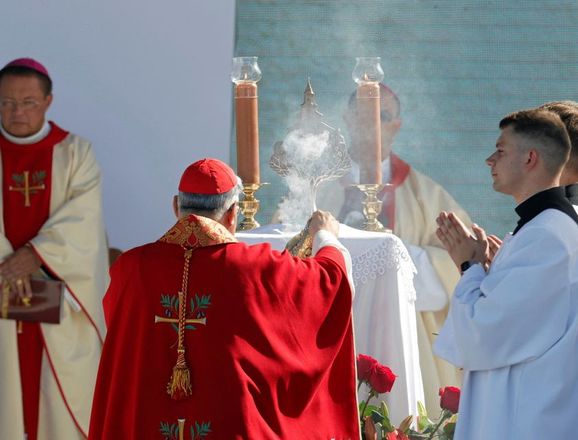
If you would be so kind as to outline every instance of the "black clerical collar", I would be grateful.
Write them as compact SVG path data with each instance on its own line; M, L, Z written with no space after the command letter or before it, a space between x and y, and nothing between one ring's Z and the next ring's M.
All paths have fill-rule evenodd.
M578 184L570 184L572 185L567 185L565 188L566 198L574 205L578 205Z
M515 234L527 223L543 211L549 209L555 209L564 213L574 220L578 225L578 216L573 206L566 197L565 187L555 187L537 193L532 196L520 204L515 209L520 218L516 228L512 233Z

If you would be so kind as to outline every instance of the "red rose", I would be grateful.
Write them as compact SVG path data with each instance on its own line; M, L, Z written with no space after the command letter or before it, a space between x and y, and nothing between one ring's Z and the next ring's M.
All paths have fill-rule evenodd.
M357 376L359 381L364 382L368 382L375 367L378 365L378 361L372 357L364 354L359 354L357 357Z
M452 386L447 387L439 389L440 401L440 408L448 410L454 414L458 413L460 394L460 389Z
M396 378L396 376L389 367L379 364L377 364L374 368L372 373L369 379L369 383L372 388L378 393L383 393L391 391Z
M385 440L409 440L409 437L404 433L397 430L396 430L386 434Z

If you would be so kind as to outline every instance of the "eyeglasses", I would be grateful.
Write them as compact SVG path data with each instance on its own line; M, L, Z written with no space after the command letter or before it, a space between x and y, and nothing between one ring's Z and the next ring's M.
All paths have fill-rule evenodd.
M22 101L18 101L5 99L0 101L0 109L4 111L15 111L18 107L24 111L29 111L34 110L39 107L40 103L36 100L32 99L26 99Z

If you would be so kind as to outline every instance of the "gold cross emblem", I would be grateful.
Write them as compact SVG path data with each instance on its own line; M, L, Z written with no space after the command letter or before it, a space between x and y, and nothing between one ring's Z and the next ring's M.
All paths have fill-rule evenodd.
M22 186L9 186L9 191L14 191L21 192L24 196L24 207L31 207L30 200L30 195L36 193L41 190L45 190L46 188L43 182L45 174L43 171L34 173L33 177L34 183L39 181L40 183L31 185L29 177L30 173L29 171L24 171L22 175L13 175L13 179Z
M171 318L161 317L157 315L155 315L155 321L154 319L155 324L158 323L165 323L178 324L179 320L178 318ZM187 319L185 320L185 324L199 324L206 325L206 317L204 317L200 319Z
M191 325L195 324L206 325L206 319L203 310L208 308L210 305L210 295L195 296L190 305L190 311L186 313L186 304L182 292L179 292L178 295L161 295L161 304L164 309L167 316L169 317L155 315L154 320L155 324L160 323L168 323L178 327L179 321L178 317L173 318L172 316L180 314L179 313L180 302L184 306L183 313L185 314L185 320L184 325ZM191 319L190 315L198 317L195 319ZM187 314L190 318L186 318Z

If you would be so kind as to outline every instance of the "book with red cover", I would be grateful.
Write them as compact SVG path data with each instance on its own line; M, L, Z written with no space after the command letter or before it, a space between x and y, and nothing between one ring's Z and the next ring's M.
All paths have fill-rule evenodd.
M62 300L64 289L64 284L62 281L47 279L31 278L32 296L28 302L24 302L17 294L6 292L3 289L0 293L0 318L20 321L50 323L56 324L60 323Z

